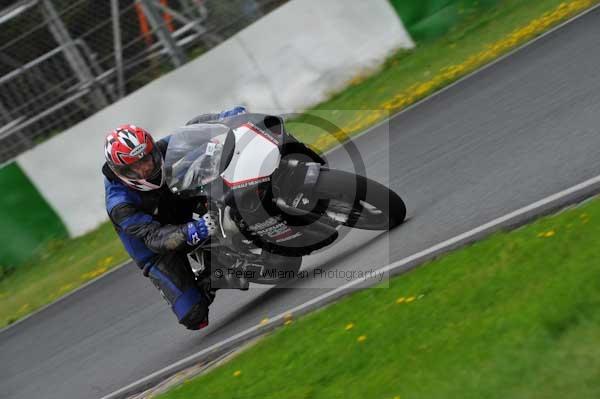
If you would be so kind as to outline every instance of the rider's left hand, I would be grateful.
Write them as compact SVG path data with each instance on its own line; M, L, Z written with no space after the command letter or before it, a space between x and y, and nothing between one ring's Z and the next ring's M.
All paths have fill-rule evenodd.
M243 106L237 106L233 108L228 110L222 111L219 115L219 120L221 120L225 118L235 116L246 113L247 109Z
M211 213L206 213L203 217L197 220L189 222L187 225L187 239L186 241L188 245L194 246L200 243L209 237L215 234L218 230L218 219L210 214Z

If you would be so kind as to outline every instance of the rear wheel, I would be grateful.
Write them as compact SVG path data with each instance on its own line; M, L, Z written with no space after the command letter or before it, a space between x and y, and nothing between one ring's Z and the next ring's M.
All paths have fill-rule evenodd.
M331 219L350 227L368 230L389 230L399 225L404 221L406 214L406 208L402 199L394 192L385 186L375 181L362 176L340 170L322 169L314 190L315 198L329 200L325 214Z

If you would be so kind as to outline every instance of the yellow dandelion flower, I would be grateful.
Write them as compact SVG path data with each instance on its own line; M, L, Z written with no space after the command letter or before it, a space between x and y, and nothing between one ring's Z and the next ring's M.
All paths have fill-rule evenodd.
M364 342L367 338L367 336L366 335L362 335L358 337L357 340L360 344L360 342Z
M73 286L73 284L68 284L61 286L59 290L59 293L63 293L70 290Z
M235 377L239 377L240 376L242 372L239 370L237 370L233 372L233 376Z
M412 297L408 297L406 300L406 303L414 302L413 301L417 298L414 296L410 296Z
M544 238L548 238L553 236L556 234L555 230L548 230L550 231L541 232L537 234L537 237Z
M109 266L113 261L114 258L112 256L108 256L100 261L99 264L100 266L105 267Z
M396 299L396 303L398 304L402 304L401 303L405 302L406 298L404 297L400 297Z
M109 269L106 267L100 267L100 268L93 270L87 273L82 274L81 277L83 279L88 280L86 279L91 279L101 275L107 271Z
M345 326L345 330L348 331L354 328L354 324L353 323L349 323Z
M420 96L428 92L432 89L433 85L429 82L427 82L422 84L416 88L415 93L418 96Z
M292 324L292 320L290 319L289 319L285 321L284 324L285 325L287 326L288 325Z

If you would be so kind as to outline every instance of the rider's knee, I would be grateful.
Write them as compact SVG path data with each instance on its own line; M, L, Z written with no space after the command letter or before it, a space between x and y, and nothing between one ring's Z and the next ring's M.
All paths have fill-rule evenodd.
M197 284L191 271L184 267L187 265L171 260L171 262L161 263L156 264L144 269L144 273L150 278L153 283L159 290L172 309L180 323L189 329L195 330L201 328L207 321L209 301L205 294L201 291Z

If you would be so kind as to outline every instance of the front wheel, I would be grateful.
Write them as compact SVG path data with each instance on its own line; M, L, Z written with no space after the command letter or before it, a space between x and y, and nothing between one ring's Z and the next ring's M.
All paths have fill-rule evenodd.
M322 169L314 190L315 197L319 199L328 200L328 205L325 213L329 218L339 222L344 225L355 228L367 230L389 230L399 225L404 221L406 214L406 208L404 202L396 193L380 183L362 176L340 170Z

